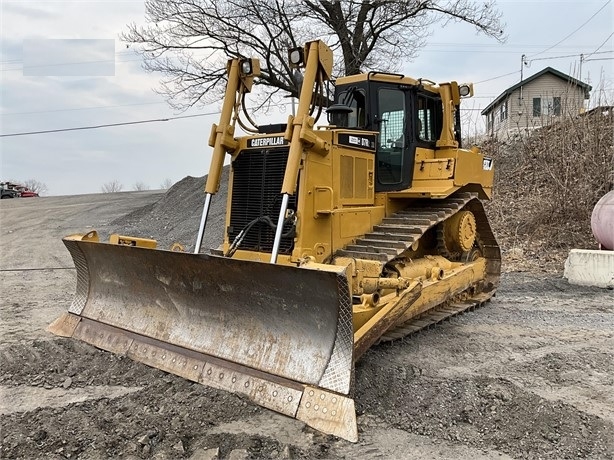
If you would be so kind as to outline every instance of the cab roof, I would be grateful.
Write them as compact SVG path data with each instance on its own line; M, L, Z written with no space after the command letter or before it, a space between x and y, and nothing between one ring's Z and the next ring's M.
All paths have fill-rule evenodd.
M393 83L411 86L420 86L425 90L435 93L439 93L440 86L434 82L427 79L415 79L401 74L377 72L366 73L340 77L336 79L336 85L344 85L369 81L373 81L387 83Z

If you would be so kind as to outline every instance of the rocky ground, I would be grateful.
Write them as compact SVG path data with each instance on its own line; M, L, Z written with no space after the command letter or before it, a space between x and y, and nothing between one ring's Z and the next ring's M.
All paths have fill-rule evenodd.
M487 306L400 341L374 347L356 364L356 399L360 441L354 444L314 431L298 421L278 415L231 394L205 387L73 340L57 338L45 331L46 325L69 307L75 284L72 262L59 237L80 230L99 229L105 237L111 230L158 238L165 247L178 240L190 249L194 241L202 204L202 179L186 178L167 193L141 192L1 201L0 206L0 266L2 295L0 299L0 370L1 458L172 458L335 458L577 458L614 459L614 291L568 285L562 277L560 259L523 261L525 255L504 250L504 264L508 267L497 295ZM213 208L205 246L215 246L222 232L221 207ZM226 203L224 197L217 197L218 206Z

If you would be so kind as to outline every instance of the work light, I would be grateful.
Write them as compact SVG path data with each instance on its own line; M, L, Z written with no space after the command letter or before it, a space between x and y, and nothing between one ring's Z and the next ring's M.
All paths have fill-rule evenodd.
M252 63L250 59L245 59L240 62L240 69L242 74L247 76L251 75L252 71Z
M291 49L288 52L289 60L290 64L295 67L301 66L304 62L304 52L303 48L299 47Z
M472 85L468 84L461 84L459 87L459 93L461 97L472 96L473 94Z

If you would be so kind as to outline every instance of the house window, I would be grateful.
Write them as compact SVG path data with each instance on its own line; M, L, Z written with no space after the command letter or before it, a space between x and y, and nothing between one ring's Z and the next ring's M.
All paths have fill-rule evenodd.
M507 119L508 109L508 104L506 100L505 102L500 105L499 112L499 121L501 122Z
M554 97L553 100L553 115L556 116L560 116L561 114L561 97Z
M541 98L533 98L533 117L541 117L542 113L541 106Z

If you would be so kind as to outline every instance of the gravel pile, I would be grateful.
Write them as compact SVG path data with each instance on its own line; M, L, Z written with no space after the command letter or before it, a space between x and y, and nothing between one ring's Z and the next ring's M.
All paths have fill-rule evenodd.
M172 186L158 201L119 218L112 222L109 227L115 232L123 234L156 239L160 248L167 249L175 242L181 243L188 252L193 251L198 231L205 198L204 188L208 176L196 177L187 176ZM201 252L207 252L207 248L217 248L223 241L226 202L228 189L229 165L223 168L221 183L219 192L212 198Z

